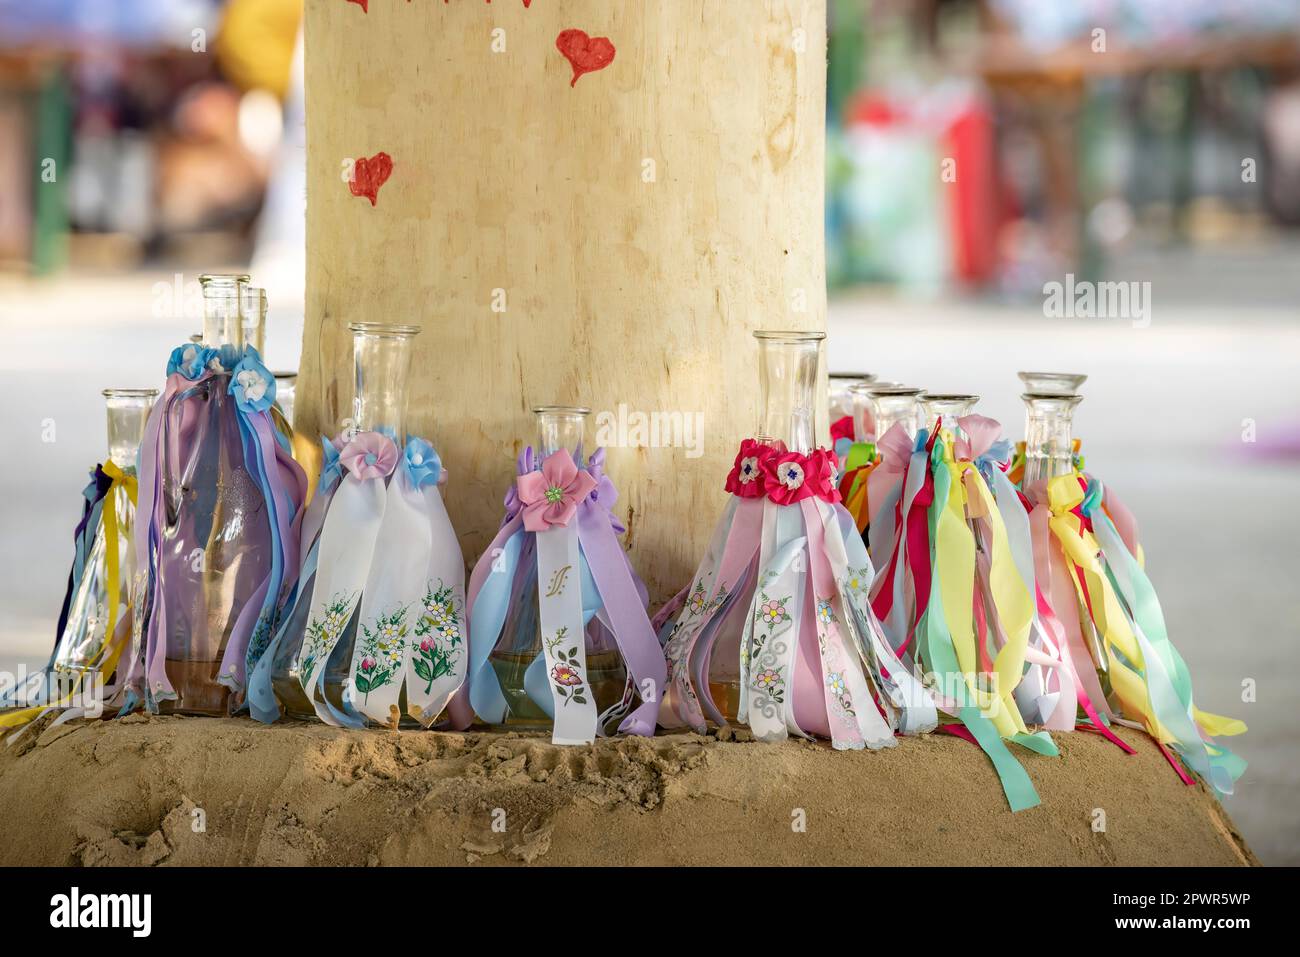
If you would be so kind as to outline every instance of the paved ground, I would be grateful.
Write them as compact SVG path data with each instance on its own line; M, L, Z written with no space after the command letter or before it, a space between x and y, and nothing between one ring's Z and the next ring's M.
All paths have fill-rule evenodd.
M1273 251L1270 267L1247 251L1234 258L1130 261L1130 275L1153 280L1152 324L1141 330L1123 321L1046 319L1040 308L910 301L859 296L838 299L831 308L830 368L863 368L939 391L973 391L985 397L980 410L1003 420L1014 438L1024 430L1015 371L1029 367L1090 373L1077 421L1091 469L1123 494L1141 522L1150 573L1161 593L1172 636L1191 666L1201 707L1243 717L1252 728L1238 748L1252 764L1237 794L1225 802L1260 858L1269 863L1300 863L1300 818L1293 795L1300 780L1300 736L1292 717L1300 673L1300 591L1295 588L1300 521L1294 505L1300 460L1252 454L1300 437L1300 252ZM157 385L167 350L198 328L197 319L154 315L166 274L107 279L83 277L33 284L0 278L0 428L7 465L0 476L0 670L45 659L66 574L70 531L86 469L105 448L100 388ZM268 359L271 366L294 365L301 318L273 313ZM1242 443L1243 419L1254 421L1258 443ZM1242 702L1242 682L1255 681L1257 701ZM55 441L42 441L51 420Z

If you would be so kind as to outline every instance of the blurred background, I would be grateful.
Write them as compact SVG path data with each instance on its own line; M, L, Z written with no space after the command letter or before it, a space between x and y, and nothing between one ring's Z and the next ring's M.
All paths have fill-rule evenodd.
M1191 664L1200 707L1244 718L1252 731L1233 743L1252 764L1227 808L1266 863L1300 863L1300 819L1292 799L1300 774L1292 708L1300 682L1300 518L1292 504L1300 477L1300 0L830 0L826 222L831 372L864 372L941 392L974 392L1014 439L1023 436L1017 369L1088 372L1076 423L1090 470L1121 493L1137 516L1173 639ZM266 357L273 370L296 368L302 327L305 165L300 0L0 0L0 404L11 466L0 475L0 669L43 665L51 644L85 472L105 449L101 388L159 386L168 350L200 327L199 272L246 268L271 300ZM1049 284L1134 283L1144 305L1121 315L1064 316L1050 308Z

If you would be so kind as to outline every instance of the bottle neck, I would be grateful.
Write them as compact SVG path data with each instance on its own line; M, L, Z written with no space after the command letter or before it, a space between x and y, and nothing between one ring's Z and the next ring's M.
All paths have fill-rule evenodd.
M247 285L247 276L225 275L205 275L200 278L204 311L203 344L215 350L228 345L242 350L244 343L244 332L242 318L242 298Z
M1074 409L1081 400L1079 396L1046 396L1027 394L1021 397L1026 407L1026 424L1024 485L1028 486L1041 481L1070 473L1074 470L1072 423Z
M105 394L109 459L121 470L134 469L150 412L158 394L156 390L106 390Z
M590 411L580 407L540 407L533 410L536 418L538 463L561 449L568 450L576 462L581 465L585 435L585 420Z
M353 424L357 430L382 432L400 444L405 442L404 417L407 382L409 372L411 339L419 330L414 327L359 323L349 326L353 334L354 358L354 393Z
M816 446L817 429L815 396L821 344L825 334L818 333L758 334L759 350L759 390L760 414L757 440L803 454L811 452Z
M242 344L255 348L260 355L264 353L268 300L264 289L253 287L243 287L240 314Z
M921 398L920 403L924 427L946 429L955 431L959 430L958 419L972 413L978 401L978 397L970 395L926 395Z
M901 425L909 437L915 438L918 418L920 412L918 400L920 389L903 389L898 391L872 392L869 396L870 407L874 418L875 436L877 443L894 425Z

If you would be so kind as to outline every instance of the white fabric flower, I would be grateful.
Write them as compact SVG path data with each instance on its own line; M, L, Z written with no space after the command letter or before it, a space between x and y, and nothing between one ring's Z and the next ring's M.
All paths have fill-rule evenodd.
M236 379L244 393L245 401L252 403L260 401L265 395L268 387L268 380L254 370L247 369L238 373Z
M742 458L739 469L739 479L741 483L746 484L752 483L757 477L759 473L759 465L757 457L750 457Z
M780 466L779 475L779 482L792 491L801 487L805 480L804 469L796 462L791 461Z

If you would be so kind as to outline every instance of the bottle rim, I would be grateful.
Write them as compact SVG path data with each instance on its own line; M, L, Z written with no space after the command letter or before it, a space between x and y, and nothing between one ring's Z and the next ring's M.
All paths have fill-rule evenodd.
M104 388L101 394L107 398L156 398L159 394L159 390L152 388Z
M351 332L374 338L394 338L398 339L414 337L422 331L422 327L417 325L392 323L372 322L350 322L347 327Z
M820 342L826 338L826 333L821 331L807 330L757 330L752 333L754 338L767 341L803 342Z
M591 409L587 407L577 406L553 405L532 406L532 411L534 415L547 414L565 414L579 416L585 416L590 414Z

